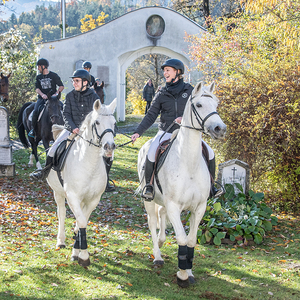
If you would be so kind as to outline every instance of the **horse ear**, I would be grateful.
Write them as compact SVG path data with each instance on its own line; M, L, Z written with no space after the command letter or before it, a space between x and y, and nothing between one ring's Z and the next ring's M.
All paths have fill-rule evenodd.
M96 99L98 100L95 100L94 105L94 110L98 111L101 107L101 104L100 99Z
M97 86L97 82L95 82L94 85L94 90L96 90Z
M48 99L50 99L52 95L50 94L52 93L48 93L47 96Z
M109 104L108 108L109 106L109 109L113 114L115 110L117 105L117 98L116 98Z
M213 93L215 88L215 82L212 82L210 86L208 88L211 93Z
M2 71L1 73L1 77L3 80L3 76L4 78Z
M11 75L11 74L10 72L9 75L7 77L8 79Z
M58 101L59 100L61 96L61 93L60 90L57 96Z
M195 87L192 92L192 97L200 91L202 87L203 83L204 82L199 82Z
M102 81L100 85L100 87L102 87L103 89L104 85L104 81Z

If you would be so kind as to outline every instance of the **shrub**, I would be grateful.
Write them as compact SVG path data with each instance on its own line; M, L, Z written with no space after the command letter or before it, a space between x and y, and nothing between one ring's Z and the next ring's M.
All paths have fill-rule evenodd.
M226 236L233 243L248 245L249 240L253 240L256 244L262 243L266 231L272 231L272 226L277 224L277 218L272 215L272 210L263 201L264 197L264 193L256 193L250 190L248 195L245 195L242 191L242 187L239 183L234 185L241 191L235 196L234 186L230 184L226 184L225 187L226 193L218 199L209 199L206 211L199 227L198 236L198 241L201 243L208 243L212 242L216 245L220 245L222 241Z

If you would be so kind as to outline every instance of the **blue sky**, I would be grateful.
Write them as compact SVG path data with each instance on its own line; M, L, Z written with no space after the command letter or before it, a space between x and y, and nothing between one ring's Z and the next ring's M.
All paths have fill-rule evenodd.
M42 5L44 2L46 6L47 5L52 2L61 2L57 0L50 0L46 1L38 0L9 0L8 2L6 1L4 6L0 6L0 19L6 20L10 17L13 12L15 13L17 17L23 12L27 12L31 11L35 9L36 5Z

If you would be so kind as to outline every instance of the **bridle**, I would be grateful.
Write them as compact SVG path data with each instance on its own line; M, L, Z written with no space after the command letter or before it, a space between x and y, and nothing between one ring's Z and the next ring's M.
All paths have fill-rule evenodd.
M192 101L195 97L190 96L191 107L191 114L190 119L191 117L191 122L192 126L183 125L179 124L182 127L189 128L187 129L192 129L203 132L203 133L205 132L205 128L204 127L205 123L212 115L217 114L218 116L218 113L216 111L209 113L203 120L197 111L193 102ZM197 128L194 126L192 114L194 114L195 117L197 121L200 126L200 128ZM212 98L212 96L205 94L204 94L200 96L203 97L208 97Z
M58 118L62 118L62 115L56 114L52 114L51 116L50 114L50 119L52 123L53 123L52 119L56 117ZM48 109L49 107L49 98L45 103L45 109L48 105ZM49 113L49 109L48 110ZM59 110L60 112L60 109Z
M89 143L89 145L92 145L97 147L102 148L102 139L106 133L112 133L114 137L115 135L115 131L109 128L104 130L100 136L97 130L96 123L97 121L93 123L92 128L92 132L93 138L90 140L85 139L84 137L79 134L76 134L85 141ZM92 141L94 138L94 132L96 135L98 140L98 144L97 144ZM100 114L98 115L105 116L113 116L113 114Z

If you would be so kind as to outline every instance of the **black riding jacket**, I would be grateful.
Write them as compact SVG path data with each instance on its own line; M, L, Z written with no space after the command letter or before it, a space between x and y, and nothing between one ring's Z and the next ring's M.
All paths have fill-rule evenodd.
M170 88L164 87L156 94L148 111L136 130L135 133L137 133L141 136L156 120L160 113L160 118L159 129L164 131L169 130L167 132L171 133L180 127L176 124L168 129L168 128L177 117L183 116L184 109L187 101L193 89L193 87L188 83L184 83L182 78L178 82L178 86L175 90Z
M93 110L93 105L95 100L99 99L99 97L92 88L82 92L78 92L73 89L73 90L66 95L66 99L63 108L63 118L65 123L64 126L68 131L72 132L75 128L79 128L82 123L87 115Z

